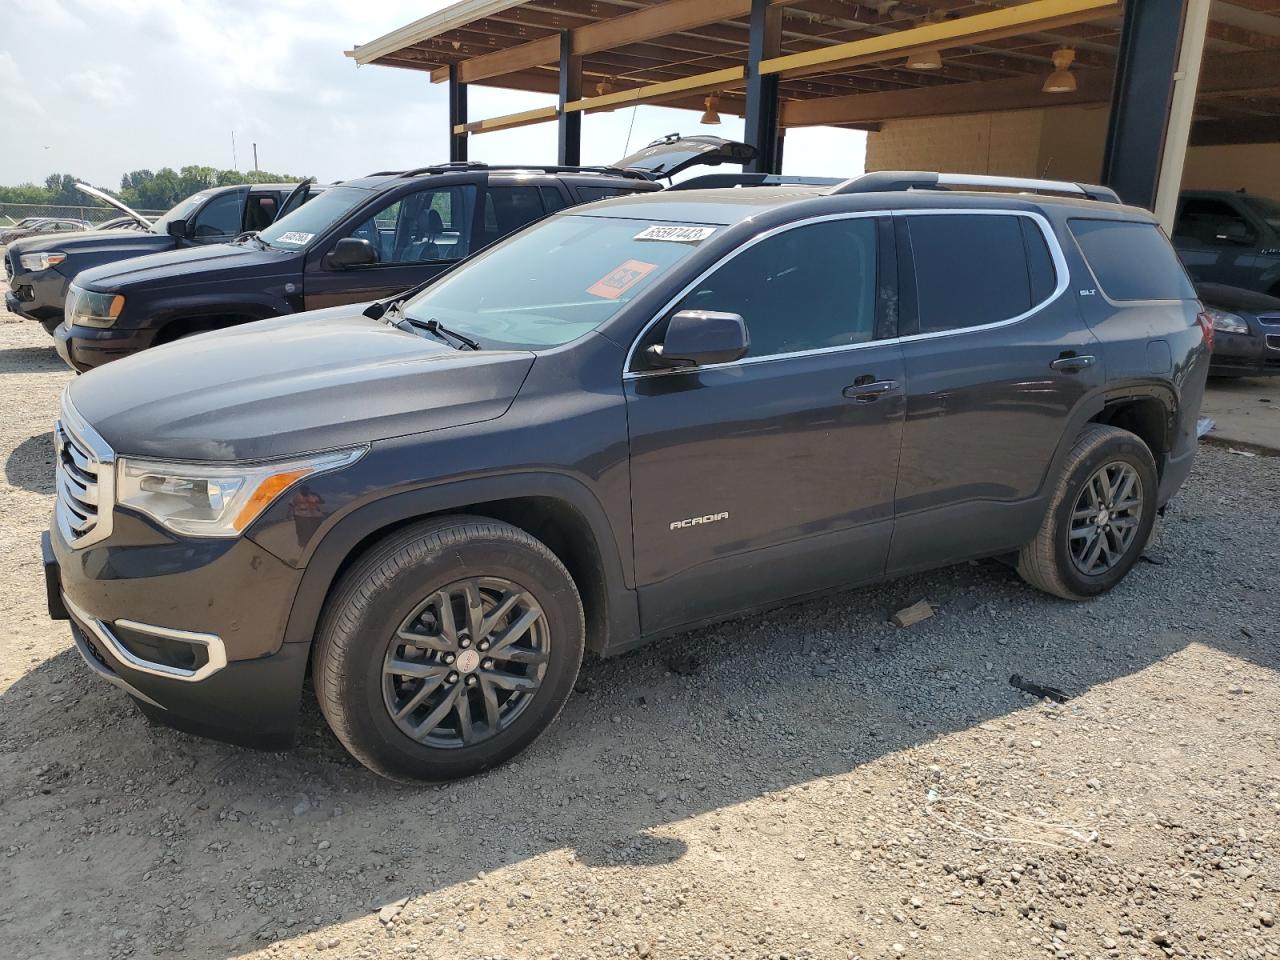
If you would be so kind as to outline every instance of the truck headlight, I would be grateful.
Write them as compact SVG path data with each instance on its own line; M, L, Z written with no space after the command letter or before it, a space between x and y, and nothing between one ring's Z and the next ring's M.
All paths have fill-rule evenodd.
M21 268L26 271L44 271L66 260L66 254L61 252L40 252L36 253L23 254L19 257Z
M1239 315L1207 306L1206 311L1212 319L1214 329L1217 331L1238 334L1249 334L1250 330L1246 321Z
M175 533L200 537L236 537L284 492L307 477L351 465L366 451L365 446L296 458L251 464L176 463L124 457L117 461L116 504L144 513Z
M65 309L67 324L97 327L110 327L122 312L125 302L124 296L89 291L72 283L69 288Z

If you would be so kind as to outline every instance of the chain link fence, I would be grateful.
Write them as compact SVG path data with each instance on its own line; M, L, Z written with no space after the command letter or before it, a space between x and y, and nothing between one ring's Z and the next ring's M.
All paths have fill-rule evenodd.
M27 217L69 218L87 221L91 224L99 224L124 215L117 208L106 205L73 205L0 203L0 227L10 226ZM138 210L139 213L152 218L162 215L165 211L161 210Z

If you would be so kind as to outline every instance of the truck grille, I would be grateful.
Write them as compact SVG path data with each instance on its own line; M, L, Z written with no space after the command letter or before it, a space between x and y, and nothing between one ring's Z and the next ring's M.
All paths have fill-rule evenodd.
M55 517L62 534L71 546L82 547L101 540L110 534L112 512L112 495L114 483L114 456L103 440L77 416L64 399L63 417L54 427L54 441L56 456L56 498Z
M1257 318L1261 324L1268 326L1280 326L1280 315L1261 315Z

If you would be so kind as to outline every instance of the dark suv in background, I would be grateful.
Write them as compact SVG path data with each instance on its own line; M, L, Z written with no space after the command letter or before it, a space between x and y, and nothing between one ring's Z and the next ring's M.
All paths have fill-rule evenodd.
M59 354L80 372L138 351L197 333L305 310L374 300L407 290L529 223L567 207L621 194L659 190L658 176L668 176L696 164L740 163L754 155L752 147L719 138L671 136L609 167L497 167L479 163L444 164L403 171L385 171L330 187L322 197L234 244L143 257L84 272L71 287L65 325L56 332Z
M508 759L545 731L570 694L584 650L614 655L655 637L891 576L981 557L1007 557L1029 583L1058 597L1082 601L1116 587L1139 558L1157 518L1192 468L1212 330L1170 245L1149 212L1120 205L1110 190L1069 184L918 174L879 174L827 185L641 191L557 213L497 244L407 298L283 317L142 354L72 381L56 428L58 506L43 548L52 615L70 619L75 643L92 670L129 693L150 717L213 736L278 745L291 739L307 667L326 720L353 755L377 772L406 781L468 775ZM373 224L298 246L323 259L346 237L388 251L410 242L457 250L466 222L486 225L486 190L519 182L493 173L483 187L470 171L428 181L450 201L425 236ZM479 213L462 200L471 185Z
M11 288L5 299L8 310L41 323L51 335L62 321L69 282L82 270L142 255L193 246L228 242L243 232L267 227L283 210L292 210L325 189L310 182L232 186L207 189L188 197L153 222L109 195L80 183L80 189L124 211L141 226L142 230L95 229L77 233L35 236L16 242L6 250L4 267Z
M1280 202L1244 192L1212 191L1184 191L1181 195L1172 239L1179 255L1194 280L1235 287L1280 297Z

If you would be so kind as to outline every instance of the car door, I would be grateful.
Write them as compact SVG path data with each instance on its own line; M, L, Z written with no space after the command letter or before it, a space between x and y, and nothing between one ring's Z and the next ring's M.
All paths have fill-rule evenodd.
M1104 372L1097 344L1068 293L1070 277L1060 243L1050 224L1039 214L1008 211L945 210L896 216L901 266L902 350L907 388L906 413L896 499L896 525L888 570L893 573L997 553L1020 545L1033 535L1042 509L1035 501L1073 410L1086 393L1102 384Z
M209 244L226 243L238 236L242 231L243 211L249 188L245 187L216 194L203 205L188 222L187 236L190 241L197 244Z
M386 198L378 205L362 208L309 253L303 284L305 309L309 310L374 300L394 295L436 275L470 252L477 188L470 184L432 186L428 180L416 189ZM375 252L376 262L356 267L340 268L330 265L327 256L344 237L368 240Z
M1249 288L1256 287L1254 280L1257 271L1257 248L1260 237L1258 227L1244 211L1225 199L1190 196L1181 199L1174 229L1174 243L1181 259L1195 280L1220 283Z
M624 379L628 410L635 563L643 630L650 634L845 584L882 575L892 530L894 486L903 415L901 355L888 320L894 274L888 219L846 216L796 223L762 235L691 284L658 318L637 344ZM644 369L645 348L661 340L666 319L683 308L724 311L743 316L752 342L747 356L732 363L664 371Z

